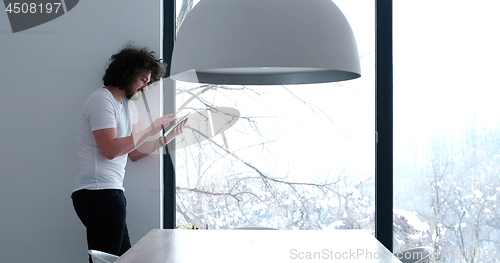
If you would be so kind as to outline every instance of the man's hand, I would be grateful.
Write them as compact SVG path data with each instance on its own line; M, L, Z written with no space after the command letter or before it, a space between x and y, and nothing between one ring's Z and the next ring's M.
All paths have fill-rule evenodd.
M175 127L170 133L165 136L164 144L166 144L173 140L176 136L183 133L183 127L186 125L188 118L187 118L184 120Z
M172 115L174 114L169 114L155 120L151 125L152 133L151 131L151 136L158 133L170 124L170 122L177 120L175 119L177 118Z
M141 145L131 152L129 154L129 158L134 162L139 160L147 156L161 148L175 138L175 137L183 132L183 128L187 122L187 118L180 123L165 137L161 136L159 139L151 141L146 142ZM152 136L156 134L166 127L167 127L170 122L176 120L173 114L169 114L155 120L150 127L151 131L149 136Z

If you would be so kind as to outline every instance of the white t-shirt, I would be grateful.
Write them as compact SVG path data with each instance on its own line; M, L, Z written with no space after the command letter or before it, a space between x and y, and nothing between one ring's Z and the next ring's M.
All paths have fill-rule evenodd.
M109 128L116 128L117 134L117 138L130 136L132 131L132 124L138 123L138 116L136 107L133 101L126 99L121 103L115 100L111 92L105 88L101 88L91 94L84 104L81 111L77 133L77 152L80 158L78 175L76 181L77 186L74 191L85 189L99 190L100 189L119 189L124 190L123 186L123 182L128 155L126 154L110 160L103 155L96 142L92 131Z

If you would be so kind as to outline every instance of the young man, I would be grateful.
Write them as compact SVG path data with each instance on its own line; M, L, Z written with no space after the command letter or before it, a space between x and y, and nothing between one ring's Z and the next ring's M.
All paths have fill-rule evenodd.
M147 85L159 81L165 72L165 66L160 60L155 58L154 53L145 48L139 48L129 45L118 53L111 56L109 65L103 78L103 83L105 87L97 90L91 94L82 107L77 133L78 153L80 158L79 169L76 181L77 186L72 194L73 206L78 216L86 228L88 248L105 252L116 255L122 255L131 247L126 222L126 201L123 191L123 182L127 160L127 156L134 162L160 149L182 132L183 127L187 120L178 125L170 134L165 137L159 134L171 122L176 119L171 113L157 119L147 128L141 131L138 127L138 114L133 100L137 99L140 94L149 90ZM147 140L154 135L159 139Z

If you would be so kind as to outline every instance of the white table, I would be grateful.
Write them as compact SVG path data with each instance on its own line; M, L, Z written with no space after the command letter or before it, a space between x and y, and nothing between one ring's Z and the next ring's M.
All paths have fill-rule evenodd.
M365 230L181 230L153 229L128 251L115 262L119 263L134 262L147 263L152 262L164 263L221 262L253 262L257 263L278 262L388 262L401 263L378 240Z

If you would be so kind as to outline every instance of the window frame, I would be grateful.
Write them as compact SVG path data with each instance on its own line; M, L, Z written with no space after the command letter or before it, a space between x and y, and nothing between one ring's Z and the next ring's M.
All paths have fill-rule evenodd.
M376 0L375 11L375 29L376 33L375 46L376 59L375 74L375 180L375 235L378 240L391 251L393 247L393 131L393 50L392 45L393 41L392 34L392 0ZM166 150L163 161L163 203L162 207L163 221L163 228L173 230L176 226L176 196L175 165L175 156L171 156ZM169 1L163 0L163 53L164 61L168 64L166 76L170 76L170 64L175 40L176 10L175 1ZM163 105L175 105L175 89L170 96L165 97L173 100Z

